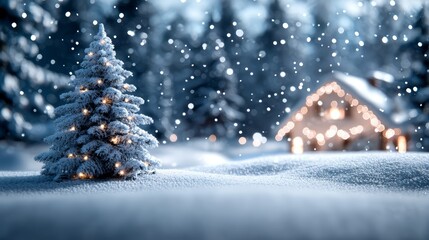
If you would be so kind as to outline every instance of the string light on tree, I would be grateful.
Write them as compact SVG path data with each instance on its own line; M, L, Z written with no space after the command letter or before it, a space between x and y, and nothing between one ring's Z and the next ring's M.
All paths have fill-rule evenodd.
M122 68L123 63L115 58L114 48L101 23L100 29L89 48L85 50L87 54L81 64L82 68L75 73L75 77L70 83L74 90L61 95L68 103L58 107L56 111L58 119L56 123L58 129L64 129L47 138L47 142L52 146L49 151L38 155L36 159L44 164L42 174L50 176L55 180L59 181L63 179L90 179L100 177L119 177L125 179L134 179L138 174L151 173L160 165L158 160L149 154L148 149L158 145L157 139L139 127L152 123L152 118L139 113L139 105L144 102L142 98L127 94L135 90L135 86L123 82L133 74ZM76 131L66 137L62 137L64 133L70 131ZM91 94L81 95L88 90L88 86L91 90ZM74 124L70 126L69 119L73 119ZM89 152L98 152L90 156ZM111 71L112 66L116 71ZM129 104L123 104L124 100ZM99 64L102 60L104 64ZM95 142L100 144L91 144Z

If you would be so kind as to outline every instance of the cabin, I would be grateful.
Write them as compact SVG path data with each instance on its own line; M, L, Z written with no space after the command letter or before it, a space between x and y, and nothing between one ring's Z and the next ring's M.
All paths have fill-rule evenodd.
M280 124L275 137L276 141L286 141L292 153L301 153L311 151L361 151L376 150L404 152L408 151L409 133L411 127L409 120L409 109L406 104L399 96L388 96L380 90L379 85L392 83L393 77L385 73L375 71L371 78L367 79L351 76L341 73L335 73L324 78L315 86L314 91L309 93L290 113L288 117Z

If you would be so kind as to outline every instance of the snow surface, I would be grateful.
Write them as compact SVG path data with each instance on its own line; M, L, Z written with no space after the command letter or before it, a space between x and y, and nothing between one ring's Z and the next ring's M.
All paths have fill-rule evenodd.
M289 155L285 154L267 156L241 161L229 162L216 166L200 166L184 169L161 169L156 174L140 176L136 181L67 181L59 183L52 182L35 172L0 172L0 239L213 239L425 239L429 239L429 155L416 153L401 154L389 153L326 153L322 154Z

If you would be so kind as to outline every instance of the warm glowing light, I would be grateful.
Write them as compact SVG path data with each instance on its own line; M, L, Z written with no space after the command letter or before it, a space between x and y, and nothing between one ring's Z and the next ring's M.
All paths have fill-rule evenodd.
M82 179L86 178L86 174L85 174L81 172L79 172L78 175L78 177Z
M294 139L293 137L291 151L296 154L303 153L304 148L303 145L303 139L300 137L295 137Z
M127 144L131 144L132 142L131 138L130 140L129 138L127 141Z
M405 153L407 150L407 141L406 137L401 135L402 136L398 136L397 143L398 141L397 148L399 153Z
M70 153L66 156L69 158L73 158L74 156L74 154Z
M94 56L93 55L93 52L89 52L88 55L90 57Z
M101 39L100 42L100 44L104 45L105 44L105 40L103 39Z
M97 83L101 85L102 83L103 85L103 80L102 79L98 79L97 82Z
M388 139L392 138L395 134L395 131L392 129L387 129L384 134L384 136Z
M376 129L378 132L383 132L385 130L385 126L383 124L379 124Z
M111 103L111 100L108 98L103 98L102 101L103 104L107 104Z
M113 65L109 62L106 62L105 65L106 66L110 66Z
M123 87L124 89L128 89L129 87L129 85L128 84L124 84Z
M73 126L69 128L69 131L75 131L76 130L75 126Z
M89 110L85 109L83 109L82 112L84 115L88 115L89 114Z
M341 139L346 140L350 138L350 134L348 132L341 129L337 132L338 137L343 138Z
M109 140L114 144L118 144L120 140L121 139L117 136L113 137Z
M295 120L298 121L304 120L303 119L303 114L299 113L298 112L295 116Z
M120 176L124 176L125 175L125 171L124 170L120 170L119 173Z
M89 90L87 88L83 87L81 87L80 90L81 93L87 92Z
M106 126L105 124L101 124L100 127L100 129L105 130Z
M324 140L324 135L320 133L319 132L316 136L316 140L319 142L325 141Z
M278 134L275 136L275 140L278 142L282 141L283 137L282 138L283 135Z
M239 144L242 145L246 144L247 140L245 137L240 137L238 140Z
M89 159L90 158L86 155L84 155L83 157L83 161L84 159L85 161Z
M129 120L133 120L133 116L128 116L127 119Z
M216 135L212 134L213 135L210 135L208 139L210 140L208 141L215 142L217 138Z
M128 100L130 99L126 98L123 100L127 103L130 101Z
M171 142L176 142L178 139L177 135L175 134L171 134L169 138Z
M335 120L344 119L345 115L345 113L344 109L340 108L342 109L335 107L333 107L329 109L328 115L327 115L329 119Z
M338 130L337 126L333 125L326 131L325 135L327 138L331 138L335 136L337 134L337 130Z
M115 165L116 168L118 168L122 165L121 164L120 162L116 162Z

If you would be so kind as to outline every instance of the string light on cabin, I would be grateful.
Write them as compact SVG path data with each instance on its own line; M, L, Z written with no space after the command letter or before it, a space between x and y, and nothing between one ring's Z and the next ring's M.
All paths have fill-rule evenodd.
M348 93L347 93L335 82L324 85L316 91L316 93L312 94L306 98L305 106L300 109L293 117L291 121L289 121L280 129L275 137L275 141L281 141L295 126L294 120L295 122L302 121L305 116L308 112L308 108L313 106L316 102L320 107L323 103L319 99L324 95L335 94L346 101L351 107L356 107L358 113L364 120L369 121L370 125L374 128L374 132L383 132L385 137L388 139L400 134L400 130L396 131L389 129L385 131L385 126L378 118L366 105L360 104L358 100ZM351 136L361 134L364 130L363 126L359 125L351 128L349 130L339 129L334 125L328 129L324 135L308 128L309 127L303 128L303 134L310 140L316 137L316 139L319 145L323 145L325 141L322 137L330 138L337 136L344 140L351 138ZM332 120L339 120L345 118L345 110L338 107L338 102L331 102L331 108L323 115ZM296 150L292 152L300 152L300 149ZM297 138L296 141L301 142ZM292 140L292 144L295 138Z

